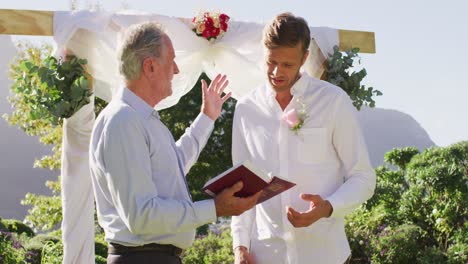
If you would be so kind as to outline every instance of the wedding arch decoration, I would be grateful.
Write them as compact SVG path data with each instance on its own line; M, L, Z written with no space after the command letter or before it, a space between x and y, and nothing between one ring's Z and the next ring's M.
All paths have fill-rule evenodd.
M202 72L212 79L219 71L227 74L230 79L230 85L227 92L231 90L233 98L239 98L264 81L261 61L263 55L261 41L263 25L258 23L235 21L230 21L228 17L224 17L225 26L220 23L219 35L213 27L210 34L201 32L203 38L194 34L192 20L161 15L132 12L112 14L104 12L79 11L81 12L53 12L53 19L46 21L53 23L53 32L57 52L66 49L78 57L87 61L87 70L93 77L93 95L89 97L89 102L70 117L63 120L62 169L62 199L63 211L62 234L64 246L64 263L94 263L94 223L93 219L94 207L88 161L88 148L91 130L95 119L93 109L94 95L108 101L122 85L118 72L116 52L123 30L133 24L148 21L152 21L162 24L173 43L176 55L176 61L181 72L173 80L174 93L156 106L157 110L164 109L176 104L180 98L192 88ZM339 30L322 27L311 27L311 36L310 55L303 68L310 75L320 78L325 72L324 63L329 54L335 53L333 47L339 44L339 39L344 38ZM221 38L221 31L225 31ZM221 14L217 17L221 20ZM229 20L229 31L227 24Z

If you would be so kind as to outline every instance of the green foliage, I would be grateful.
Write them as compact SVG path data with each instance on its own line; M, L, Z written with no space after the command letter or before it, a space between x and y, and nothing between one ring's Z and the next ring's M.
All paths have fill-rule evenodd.
M395 149L385 154L384 159L385 162L398 166L401 170L405 170L406 166L415 155L419 154L419 150L417 148L413 147L404 147L406 148Z
M85 79L86 75L82 66L86 62L75 57L65 62L57 60L51 57L51 46L36 47L26 44L20 44L20 50L15 61L11 66L11 74L15 82L11 89L10 103L15 110L11 115L4 115L5 119L12 125L17 125L30 136L38 136L41 143L52 146L52 154L35 161L34 167L45 168L52 170L59 170L61 166L62 118L68 117L89 101L89 85ZM25 222L32 226L37 230L47 231L57 226L62 220L60 195L61 194L60 177L55 181L48 181L44 184L53 192L52 196L39 195L28 193L21 203L31 207L28 211ZM106 104L103 100L95 98L95 112L99 113ZM70 108L63 106L70 104Z
M456 230L454 235L450 238L451 243L447 250L448 260L449 258L449 263L467 263L468 257L468 223L466 220L462 229Z
M232 239L230 235L230 230L228 229L218 235L214 233L209 233L208 235L197 238L192 246L184 252L183 259L183 264L212 264L233 263L234 261L232 246Z
M8 232L0 231L0 263L5 264L11 264L22 263L25 257L25 251L24 251L17 235L18 234Z
M66 61L57 59L49 54L31 54L28 50L24 56L20 56L11 68L11 76L14 81L12 88L15 94L21 94L22 99L30 111L24 113L31 120L43 119L55 125L59 123L61 118L67 118L77 111L84 105L90 102L89 96L91 95L90 84L86 77L85 70L83 66L87 63L86 60L79 59L73 56L68 56Z
M468 225L466 221L468 210L468 142L464 141L445 148L439 147L430 148L419 154L414 148L395 149L385 155L386 161L398 167L395 171L385 167L376 168L377 182L375 194L367 203L356 210L346 218L346 230L352 249L354 263L408 263L412 260L418 263L468 263Z
M8 228L7 227L2 221L3 221L1 217L0 219L0 231L8 232Z
M191 169L187 176L188 184L191 190L192 196L195 201L208 198L209 197L200 190L207 180L227 169L232 165L231 155L232 119L236 101L230 98L223 107L222 114L215 123L215 127L205 147L199 157L198 160ZM170 130L176 140L185 132L185 130L197 116L200 112L202 99L201 88L201 79L205 79L209 85L210 79L204 74L202 74L194 87L191 91L181 98L178 104L168 109L160 111L160 116L162 121Z
M375 101L373 100L373 96L378 96L382 95L382 92L373 89L373 87L366 87L360 83L367 74L366 70L362 69L358 71L351 71L356 58L360 58L358 56L359 48L354 48L343 53L339 51L338 46L334 46L334 53L328 55L325 71L325 80L342 88L350 97L353 102L353 104L359 111L362 105L368 105L371 107L375 107ZM358 64L360 64L360 59L357 60Z
M59 193L52 196L40 195L33 194L27 193L25 198L21 202L22 205L31 205L32 207L28 210L28 214L25 219L25 221L32 226L37 230L47 231L52 229L57 226L61 222L62 218L61 209L61 199Z
M41 262L43 245L41 241L33 239L24 242L23 246L26 252L25 255L25 262L27 263L36 264L40 264Z
M106 241L105 242L104 233L102 232L96 232L95 235L95 248L96 262L98 263L99 261L104 260L103 264L107 262L107 255L108 245Z
M378 234L375 239L371 240L371 246L373 250L371 257L372 262L379 263L411 263L425 249L424 238L425 235L423 230L417 226L413 225L399 225L394 228L392 227L387 227Z
M11 96L8 98L14 110L12 114L3 116L10 125L18 126L29 135L34 136L38 136L41 143L52 146L52 154L35 161L34 166L54 170L60 169L62 132L61 125L54 126L51 121L45 118L33 118L34 114L32 115L26 114L35 111L40 107L31 103L31 94L36 94L40 92L33 89L42 89L39 78L25 77L30 81L22 85L22 76L21 67L33 67L31 66L20 66L21 63L41 67L45 65L43 60L51 54L51 46L36 47L25 44L21 44L15 61L11 66L11 70L12 78L16 80L11 89ZM45 196L39 196L35 194L28 194L21 204L33 206L28 211L25 222L36 230L47 230L57 225L61 220L60 212L61 208L60 197L60 184L58 180L46 182L46 186L53 191L53 196L49 197ZM23 91L28 89L28 93Z
M57 242L49 241L45 243L42 249L41 263L56 264L61 264L63 260L63 245L61 241L61 240Z
M18 220L14 219L5 219L1 221L5 224L9 232L15 233L20 235L23 234L28 235L26 236L32 237L35 235L34 231L28 226L22 222Z

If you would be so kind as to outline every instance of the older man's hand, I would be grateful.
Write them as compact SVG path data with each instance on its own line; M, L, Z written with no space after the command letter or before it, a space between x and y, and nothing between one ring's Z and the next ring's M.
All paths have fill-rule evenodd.
M215 197L215 201L216 211L217 217L226 216L237 216L256 205L256 203L262 192L260 191L253 195L248 197L242 198L234 196L234 194L241 190L244 182L240 181L232 186L225 189Z
M209 86L209 88L205 80L201 79L202 85L202 98L203 100L201 110L202 112L214 121L218 118L221 112L223 103L230 98L231 92L222 96L224 90L227 86L229 82L225 75L218 74L212 81Z

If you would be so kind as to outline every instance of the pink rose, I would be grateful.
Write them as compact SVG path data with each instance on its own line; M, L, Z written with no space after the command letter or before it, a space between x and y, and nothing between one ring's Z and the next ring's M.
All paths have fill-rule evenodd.
M296 109L292 109L282 115L282 120L285 121L289 128L292 128L299 124L300 122Z

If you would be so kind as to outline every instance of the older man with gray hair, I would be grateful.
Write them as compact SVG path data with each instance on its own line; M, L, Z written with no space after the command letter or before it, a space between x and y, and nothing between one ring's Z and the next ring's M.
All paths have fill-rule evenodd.
M220 115L223 103L229 98L231 94L221 95L228 84L226 76L218 75L209 86L203 79L202 84L203 101L200 114L180 139L176 142L166 126L160 121L158 112L153 109L160 101L172 94L171 82L174 75L180 73L175 60L175 53L170 38L155 23L145 23L131 27L126 34L119 55L120 71L126 82L126 87L120 90L105 109L98 116L93 129L90 148L90 165L99 223L105 231L105 237L109 244L108 263L181 263L180 255L183 249L189 247L194 240L195 228L204 224L215 221L217 217L224 216L238 215L254 206L261 193L245 198L238 198L233 195L242 188L242 181L226 189L213 199L193 202L184 177L198 157L214 127L214 122Z

